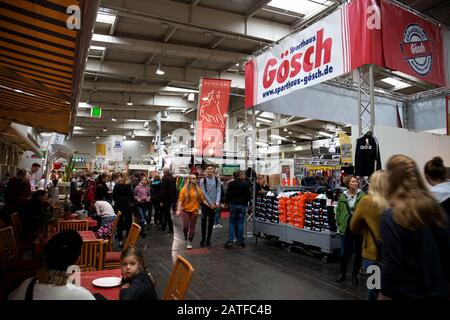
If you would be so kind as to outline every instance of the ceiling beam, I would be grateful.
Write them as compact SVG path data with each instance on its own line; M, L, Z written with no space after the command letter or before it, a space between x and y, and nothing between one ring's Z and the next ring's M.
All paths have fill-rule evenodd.
M139 80L152 82L167 83L172 81L185 84L187 86L198 86L198 79L201 77L206 77L228 79L232 80L232 87L241 89L245 88L245 78L243 74L238 74L230 72L222 72L200 69L190 69L190 72L185 72L184 67L172 67L166 66L164 67L165 75L159 76L155 74L157 66L153 65L147 67L143 64L128 63L107 61L101 62L98 60L88 60L85 73L89 74L122 79L130 81L137 77Z
M117 11L117 15L129 18L135 21L142 21L155 24L166 23L180 28L189 31L201 32L208 31L212 33L229 39L242 40L271 43L290 33L290 29L288 25L281 23L263 19L257 18L248 21L248 34L245 33L247 16L199 6L194 7L189 3L184 3L173 1L160 0L144 1L127 1L127 8L116 5L121 2L114 0L103 0L102 7L112 9ZM263 28L260 27L263 22L267 26ZM185 14L191 10L193 14Z
M176 32L178 28L176 26L172 26L169 31L168 31L166 35L163 36L163 42L167 43L173 35Z
M219 37L217 38L207 46L209 47L207 48L214 49L224 41L226 39L223 37Z
M255 14L263 7L268 4L271 0L260 0L255 3L246 14L247 18L250 18Z
M240 60L245 59L246 55L241 53L212 49L166 43L134 39L130 38L93 34L91 45L103 47L136 53L156 53L164 51L165 55L170 57L197 58L212 61L216 61L219 63L227 63ZM164 40L170 35L169 33ZM176 28L171 29L176 31Z
M110 35L112 36L114 33L117 26L119 20L119 16L116 16L114 22L111 26L109 34Z

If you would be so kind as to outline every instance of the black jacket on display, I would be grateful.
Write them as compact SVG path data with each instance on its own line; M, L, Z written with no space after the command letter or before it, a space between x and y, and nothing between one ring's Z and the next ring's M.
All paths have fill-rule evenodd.
M381 164L379 148L378 142L375 137L371 133L366 133L365 135L357 140L355 156L355 176L370 176L376 170L381 170Z

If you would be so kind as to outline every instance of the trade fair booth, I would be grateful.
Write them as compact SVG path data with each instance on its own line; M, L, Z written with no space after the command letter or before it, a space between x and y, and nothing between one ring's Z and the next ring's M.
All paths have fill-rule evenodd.
M425 162L438 155L450 163L450 136L414 131L420 129L420 122L441 123L448 133L448 109L445 94L450 83L450 32L439 24L391 1L366 1L348 2L329 15L297 33L288 35L276 44L256 54L246 65L246 107L251 114L249 122L255 129L248 136L252 143L251 164L258 173L265 170L261 163L263 148L258 148L262 130L256 126L256 113L269 112L288 117L284 127L316 120L339 124L335 134L328 142L312 141L308 145L323 144L325 151L305 157L297 155L305 149L296 145L287 153L281 153L278 162L284 164L279 166L280 180L267 194L254 194L253 207L248 219L253 221L253 234L257 236L276 237L290 248L291 245L319 249L325 263L329 255L340 249L340 237L336 230L334 211L338 193L344 189L339 180L343 174L353 173L360 178L362 189L367 190L371 173L382 168L391 155L402 154L411 156L422 169ZM404 81L412 90L400 90L397 86L388 90L376 85L387 77ZM300 183L304 177L325 177L326 184ZM280 129L276 124L263 130ZM289 122L293 117L301 117L305 119Z

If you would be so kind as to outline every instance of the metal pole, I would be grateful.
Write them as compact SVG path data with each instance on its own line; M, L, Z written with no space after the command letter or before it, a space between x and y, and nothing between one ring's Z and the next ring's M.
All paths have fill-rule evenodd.
M373 133L374 132L375 120L375 102L374 97L375 99L374 90L374 66L370 64L369 71L369 82L370 102L370 112L371 120L370 129Z

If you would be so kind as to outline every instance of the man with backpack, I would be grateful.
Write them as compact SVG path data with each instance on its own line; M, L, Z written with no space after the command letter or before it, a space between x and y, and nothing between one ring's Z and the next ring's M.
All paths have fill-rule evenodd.
M215 175L215 170L214 165L207 165L205 172L205 177L201 179L200 186L207 202L208 202L209 206L203 205L202 203L202 216L201 225L202 239L200 243L202 247L211 245L210 241L212 233L214 222L216 210L218 208L220 208L221 194L221 183L219 179ZM206 235L206 230L208 232Z

